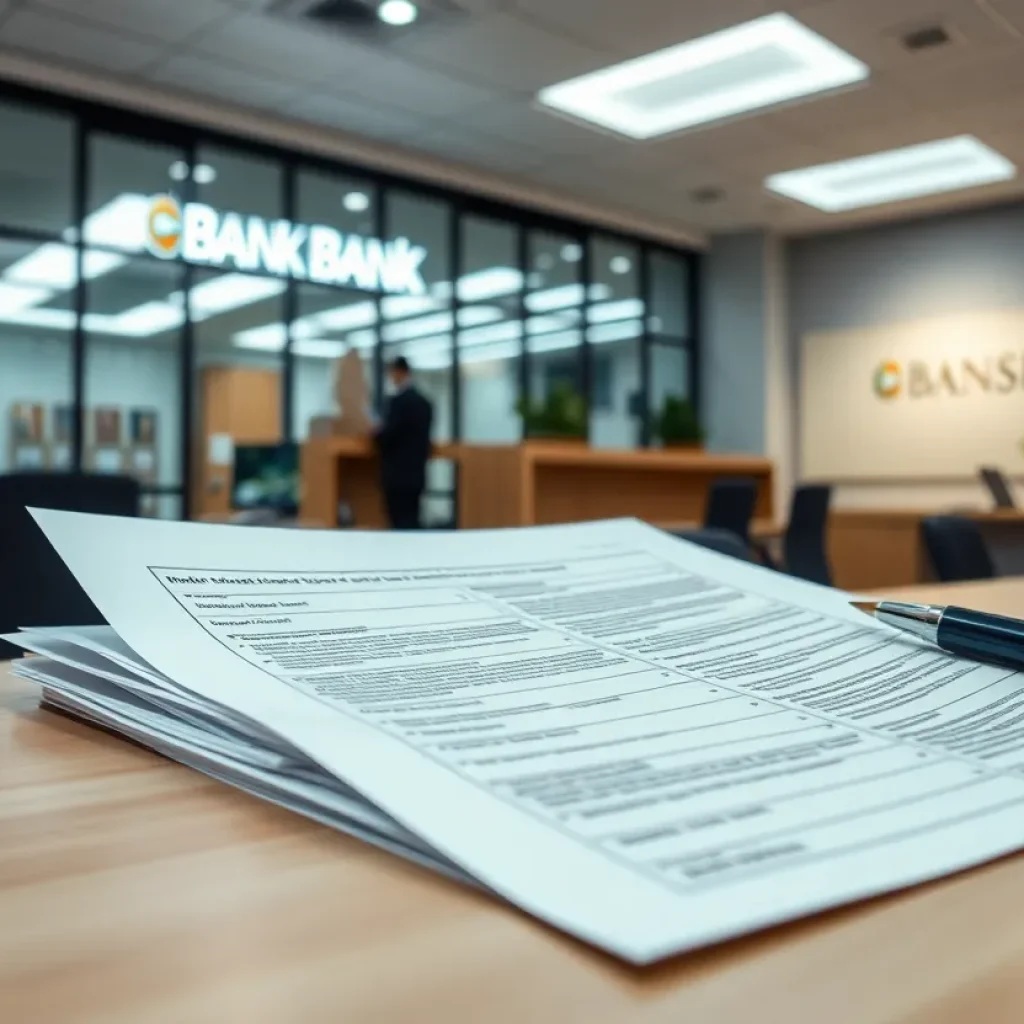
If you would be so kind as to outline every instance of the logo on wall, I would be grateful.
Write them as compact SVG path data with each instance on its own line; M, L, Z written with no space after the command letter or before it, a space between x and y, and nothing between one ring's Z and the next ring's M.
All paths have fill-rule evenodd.
M146 246L150 253L160 258L168 259L176 257L180 251L183 233L183 212L180 202L173 196L166 193L153 197L147 214L146 235Z
M873 382L874 391L879 398L890 399L898 396L902 388L902 372L900 364L894 361L887 361L880 364L874 373Z

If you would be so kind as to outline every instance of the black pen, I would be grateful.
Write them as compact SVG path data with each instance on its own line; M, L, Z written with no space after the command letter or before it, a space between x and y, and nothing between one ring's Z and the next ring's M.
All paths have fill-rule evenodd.
M1024 671L1024 621L952 606L947 607L886 601L876 602L853 602L854 607L899 630L920 637L953 655Z

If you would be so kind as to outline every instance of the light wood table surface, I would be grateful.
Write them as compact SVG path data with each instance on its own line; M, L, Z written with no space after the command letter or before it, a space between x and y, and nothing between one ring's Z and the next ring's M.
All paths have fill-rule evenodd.
M236 1024L435 1024L634 1024L969 1024L1019 1024L1024 1018L1024 856L1012 857L938 883L833 912L643 970L620 964L491 899L212 781L126 742L36 707L36 692L0 667L0 1021L12 1024ZM925 600L955 600L1000 612L1024 606L1024 579L956 588L917 588Z

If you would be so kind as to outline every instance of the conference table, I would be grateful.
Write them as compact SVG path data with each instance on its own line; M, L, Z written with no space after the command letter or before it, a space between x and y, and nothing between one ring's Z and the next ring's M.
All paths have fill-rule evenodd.
M0 663L0 1019L12 1022L114 1024L308 1024L398 1024L540 1024L544 1022L744 1024L952 1024L1020 1021L1024 1015L1024 920L1018 895L1024 890L1024 855L1014 856L943 881L831 912L640 970L621 964L492 899L213 781L129 743L37 707L37 693ZM916 587L895 596L966 604L1003 613L1024 613L1024 578L952 587Z

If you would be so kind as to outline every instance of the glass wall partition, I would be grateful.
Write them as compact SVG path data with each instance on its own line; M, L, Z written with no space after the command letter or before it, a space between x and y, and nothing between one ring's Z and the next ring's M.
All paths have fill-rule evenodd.
M230 509L232 468L237 445L299 441L337 429L342 364L362 378L363 420L386 413L386 364L400 354L410 361L417 385L435 405L435 443L510 444L532 435L571 434L603 448L652 444L652 419L667 397L693 397L699 348L696 304L698 259L693 253L532 210L175 122L0 84L0 137L18 141L0 151L0 472L21 468L131 473L143 483L145 514L168 517L221 515ZM425 521L448 526L455 520L457 471L442 449L430 469ZM545 408L559 395L576 411L572 418Z

